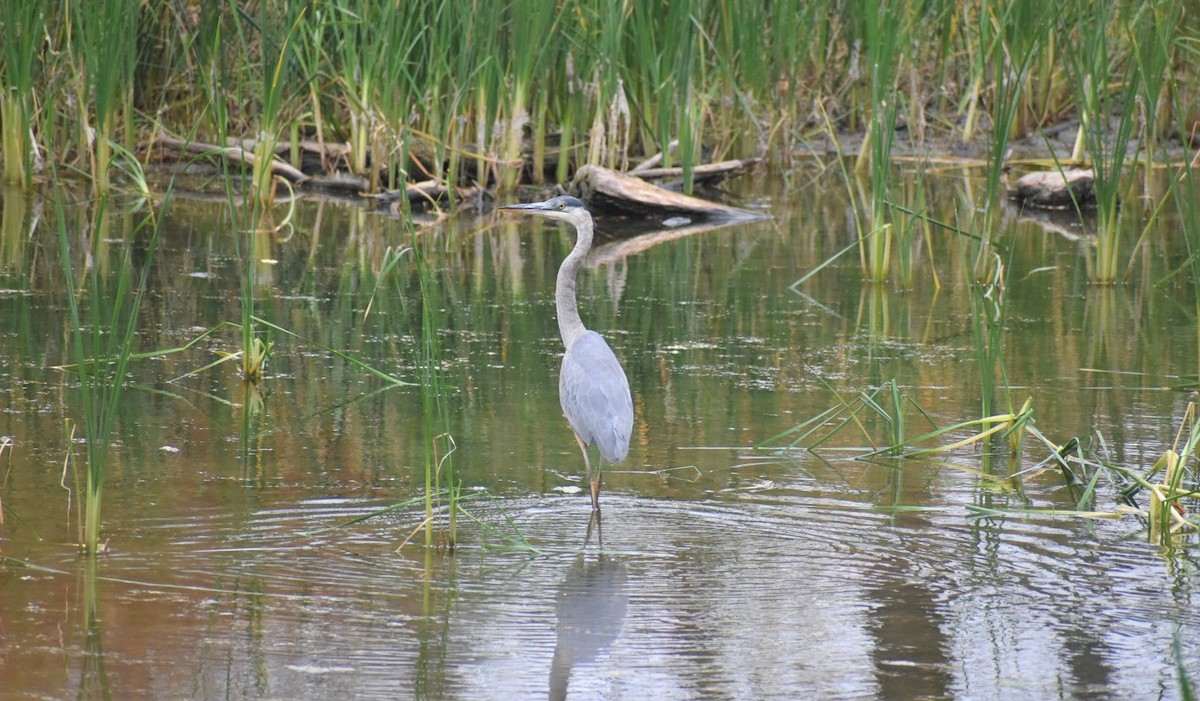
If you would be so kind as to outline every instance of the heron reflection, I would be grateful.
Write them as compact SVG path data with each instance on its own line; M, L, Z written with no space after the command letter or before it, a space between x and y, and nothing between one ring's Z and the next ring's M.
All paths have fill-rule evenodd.
M549 676L550 698L554 700L565 699L573 671L596 660L619 636L626 615L628 602L626 567L623 563L601 552L590 557L583 553L577 555L559 587L556 602L556 645Z

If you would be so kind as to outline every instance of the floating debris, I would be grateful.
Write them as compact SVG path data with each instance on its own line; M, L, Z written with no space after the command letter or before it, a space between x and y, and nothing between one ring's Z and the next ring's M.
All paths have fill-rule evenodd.
M1009 192L1009 197L1025 207L1047 209L1087 208L1095 205L1094 172L1090 169L1069 169L1057 171L1046 171L1029 173L1016 180Z

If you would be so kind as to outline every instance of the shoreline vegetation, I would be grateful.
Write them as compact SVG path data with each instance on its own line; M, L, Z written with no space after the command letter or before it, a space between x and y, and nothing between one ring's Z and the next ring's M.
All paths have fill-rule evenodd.
M520 184L565 183L585 164L625 171L653 156L662 168L679 168L683 190L690 193L698 164L755 157L785 168L800 158L857 155L855 170L868 171L875 160L952 161L998 171L1015 164L1054 170L1074 165L1096 168L1101 193L1131 164L1187 166L1200 112L1194 92L1200 24L1182 1L1055 3L989 0L967 7L954 2L883 3L863 1L748 3L694 0L649 7L618 0L399 3L327 2L218 3L114 0L30 0L0 8L0 145L5 183L27 189L49 181L48 168L89 181L95 193L147 189L146 171L163 164L193 168L222 155L252 177L251 193L264 202L274 198L279 177L295 183L319 174L321 187L373 194L421 183L425 197L452 197L460 185L508 193Z

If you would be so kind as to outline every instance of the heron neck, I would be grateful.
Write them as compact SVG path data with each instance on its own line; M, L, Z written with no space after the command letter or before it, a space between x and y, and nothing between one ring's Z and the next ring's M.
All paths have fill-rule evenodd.
M589 216L577 229L577 240L575 246L559 267L556 283L556 298L557 318L561 337L566 348L570 348L576 339L585 333L586 329L579 316L576 295L576 276L590 248L593 237L593 225Z

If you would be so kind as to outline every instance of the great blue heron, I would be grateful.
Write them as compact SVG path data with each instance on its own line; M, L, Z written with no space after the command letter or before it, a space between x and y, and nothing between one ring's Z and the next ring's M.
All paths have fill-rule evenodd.
M627 378L615 354L599 334L585 328L579 316L576 297L576 275L590 248L593 237L593 219L582 201L570 196L558 196L544 202L503 206L502 210L534 214L574 225L577 236L576 245L560 265L556 282L556 304L558 325L565 348L559 381L561 407L581 448L590 485L593 509L598 511L602 462L621 463L627 455L633 420L633 406ZM589 455L589 445L598 446L599 458L594 470Z

